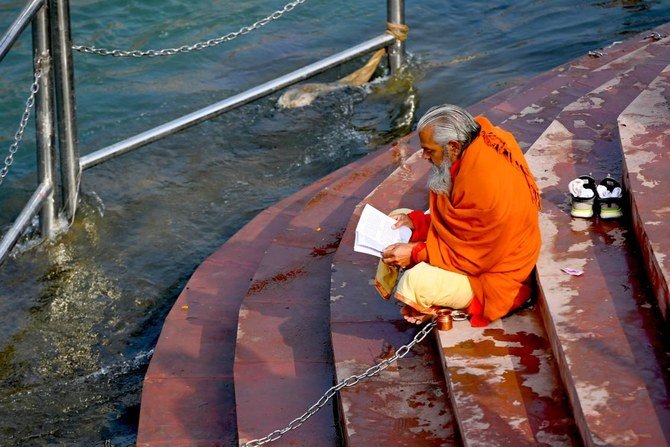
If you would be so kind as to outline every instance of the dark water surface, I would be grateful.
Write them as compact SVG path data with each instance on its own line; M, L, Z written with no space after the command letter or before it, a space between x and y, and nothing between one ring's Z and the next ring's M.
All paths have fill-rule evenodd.
M417 119L428 107L444 102L468 105L564 62L670 20L670 1L587 1L567 0L469 1L419 0L407 2L407 22L411 28L407 44L412 63L404 75L394 79L383 77L365 89L348 89L330 93L304 109L283 110L276 107L276 94L83 173L80 210L69 232L52 243L32 247L24 240L0 269L0 446L129 446L135 443L142 379L166 313L197 265L261 210L331 171L409 132ZM153 59L120 59L75 53L77 107L82 155L250 88L379 34L385 26L385 0L340 2L310 0L273 24L225 44L200 52ZM285 1L177 0L124 1L71 0L74 42L118 49L160 49L194 43L235 31L283 7ZM16 130L32 77L29 31L0 66L0 153L3 159ZM7 180L0 186L0 227L4 233L36 187L33 119ZM0 5L0 30L5 30L25 2L7 1ZM359 60L319 76L319 80L332 81L361 65Z

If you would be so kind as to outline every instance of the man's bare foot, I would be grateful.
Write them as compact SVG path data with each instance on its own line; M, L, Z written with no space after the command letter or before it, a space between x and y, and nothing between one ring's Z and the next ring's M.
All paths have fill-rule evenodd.
M406 321L413 324L421 324L431 319L432 315L422 313L418 311L409 305L406 305L401 309L401 313Z

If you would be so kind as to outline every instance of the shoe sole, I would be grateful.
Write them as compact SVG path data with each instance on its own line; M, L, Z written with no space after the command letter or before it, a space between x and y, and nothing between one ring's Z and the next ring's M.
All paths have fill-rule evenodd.
M621 210L605 210L601 209L600 216L600 218L604 219L608 219L619 218L623 216L623 214Z
M572 216L575 217L585 218L589 218L593 217L594 213L592 209L578 209L572 208L571 213Z

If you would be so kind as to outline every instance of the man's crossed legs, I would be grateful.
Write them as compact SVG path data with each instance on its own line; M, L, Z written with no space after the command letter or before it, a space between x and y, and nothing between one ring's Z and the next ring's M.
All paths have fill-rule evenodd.
M432 318L441 308L464 309L468 307L474 298L474 294L467 276L449 271L422 262L403 273L399 280L394 297L404 303L401 313L408 322L415 324L420 324Z

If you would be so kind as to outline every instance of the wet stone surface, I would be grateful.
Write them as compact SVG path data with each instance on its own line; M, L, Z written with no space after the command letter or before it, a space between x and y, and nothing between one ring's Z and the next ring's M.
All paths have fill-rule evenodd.
M669 423L666 360L662 342L648 329L656 321L648 310L654 301L640 282L643 276L634 246L635 241L626 220L603 222L598 218L583 220L569 217L569 198L566 194L568 182L581 174L591 172L599 180L609 173L616 178L621 175L621 158L616 123L617 117L646 87L665 66L661 61L668 56L668 47L652 43L621 62L622 72L565 108L527 153L531 168L535 173L544 198L541 222L544 243L538 266L541 293L540 302L549 334L575 415L575 420L586 445L617 444L654 446L667 444ZM585 271L582 277L572 277L560 271L563 266ZM625 62L638 64L626 68Z

